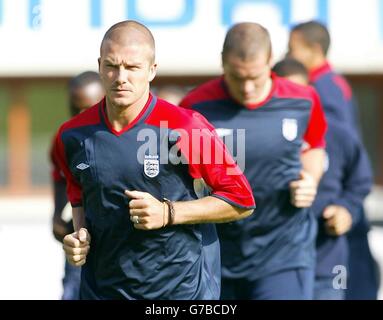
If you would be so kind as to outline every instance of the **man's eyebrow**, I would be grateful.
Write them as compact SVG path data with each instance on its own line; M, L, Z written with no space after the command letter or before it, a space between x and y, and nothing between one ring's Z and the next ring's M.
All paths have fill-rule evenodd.
M124 63L124 65L129 66L141 66L142 64L142 62L140 62L130 61L132 62Z
M107 58L106 57L104 61L107 63L115 65L116 63L111 59Z

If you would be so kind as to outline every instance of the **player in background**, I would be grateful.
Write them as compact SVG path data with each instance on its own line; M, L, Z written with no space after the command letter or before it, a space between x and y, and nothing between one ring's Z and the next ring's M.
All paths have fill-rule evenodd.
M351 88L345 79L333 70L327 58L331 42L330 34L325 25L315 21L311 21L299 24L292 28L289 40L289 55L304 64L309 72L309 80L319 94L327 118L338 123L343 126L349 126L350 130L361 140L359 128L358 109ZM347 236L350 248L348 289L346 292L346 299L377 299L378 284L377 269L369 247L368 240L369 223L366 217L363 206L360 206L358 215L354 216L352 228ZM370 174L371 168L366 168L366 175ZM364 146L362 152L366 153ZM368 158L367 153L363 157Z
M193 90L184 98L180 105L200 112L217 128L216 130L226 142L233 141L239 145L244 144L245 152L243 158L237 156L237 162L243 164L242 168L252 188L257 204L257 214L242 221L218 225L222 259L222 299L312 299L314 282L316 221L310 209L315 197L318 184L323 172L326 123L318 96L312 88L297 85L271 73L271 61L272 53L270 37L268 31L257 23L239 23L229 29L224 42L222 56L223 76L208 82Z
M349 247L347 239L347 234L351 228L355 216L357 217L364 200L370 191L372 183L372 176L367 158L359 139L347 126L343 126L329 116L328 121L328 129L326 135L326 142L327 163L324 174L319 184L317 196L312 208L314 213L318 220L318 233L316 241L317 258L314 299L319 300L344 300L347 289L347 275L349 255ZM279 61L272 69L275 73L292 81L299 81L299 83L308 85L308 72L302 64L292 58Z
M70 80L68 85L69 101L69 107L71 118L92 106L101 100L104 95L104 91L102 87L101 80L97 72L88 71L80 74L74 77ZM50 152L50 157L52 168L52 184L54 200L54 211L52 221L52 228L53 234L57 241L62 243L65 235L69 233L73 232L73 224L72 220L66 222L63 218L64 209L68 202L66 194L66 182L63 172L60 170L57 159L52 145ZM65 266L63 282L63 291L62 300L77 300L79 297L80 281L81 269L71 265L65 260Z
M179 105L180 102L187 92L184 87L179 86L175 85L166 85L158 88L156 92L157 97L158 97L171 103L175 105Z
M276 63L273 67L272 70L275 74L279 76L287 79L295 83L305 86L309 85L308 72L304 65L298 61L292 58L286 58Z

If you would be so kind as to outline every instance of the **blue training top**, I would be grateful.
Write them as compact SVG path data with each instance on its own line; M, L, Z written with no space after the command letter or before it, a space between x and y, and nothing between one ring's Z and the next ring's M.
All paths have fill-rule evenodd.
M244 172L252 188L257 205L257 213L241 221L216 226L221 240L222 269L223 276L227 278L241 278L256 279L280 270L301 267L313 267L315 263L315 249L316 221L310 209L300 209L291 205L289 183L298 179L301 168L301 154L303 149L316 148L324 148L325 120L318 96L312 88L297 85L285 79L272 75L273 85L270 95L262 102L256 105L243 106L230 97L223 78L213 80L195 89L181 102L181 106L199 111L224 135L225 141L234 141L235 151L239 132L235 129L245 129L245 159Z
M226 151L221 141L215 134L211 125L197 112L179 108L151 95L147 103L135 120L119 132L112 128L105 111L105 100L68 121L59 130L55 144L55 151L68 183L68 198L73 206L82 206L85 211L87 227L92 237L87 261L82 270L81 299L218 299L220 294L220 258L218 240L214 224L194 224L174 225L155 230L137 230L129 219L128 198L123 194L126 189L148 192L157 199L167 198L173 201L193 200L198 198L194 185L196 180L203 180L209 186L211 195L241 208L254 208L255 204L250 187L245 177ZM206 162L201 143L203 139L210 141L211 148L224 155L224 162L216 162L214 156ZM192 130L198 130L201 137L196 140L192 139Z

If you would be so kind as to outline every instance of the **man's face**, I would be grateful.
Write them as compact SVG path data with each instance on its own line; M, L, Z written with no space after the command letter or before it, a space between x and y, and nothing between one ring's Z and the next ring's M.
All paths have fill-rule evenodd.
M310 67L314 58L314 51L312 47L311 47L305 42L303 37L300 31L293 31L290 35L289 41L288 48L289 49L288 56L300 62L308 69L310 69Z
M103 46L101 56L99 60L99 72L105 89L108 102L117 107L124 108L128 107L138 101L145 93L149 91L149 84L155 76L156 70L156 65L151 60L150 50L149 46L145 44L135 43L127 44L123 45L107 39Z
M97 82L95 82L76 88L72 89L70 93L71 106L72 110L71 111L73 115L80 113L99 102L103 98L104 94L104 90L101 84Z
M242 59L233 54L228 53L224 58L223 62L224 78L231 96L240 103L244 105L249 105L257 103L260 96L264 94L265 87L270 76L271 67L270 64L270 56L266 53L261 53L253 58L245 60Z

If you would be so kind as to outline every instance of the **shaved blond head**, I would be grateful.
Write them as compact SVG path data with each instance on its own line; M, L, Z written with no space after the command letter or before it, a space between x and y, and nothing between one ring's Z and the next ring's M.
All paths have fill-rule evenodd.
M105 34L101 43L100 50L100 55L102 56L104 48L108 42L113 42L117 43L121 45L147 45L149 52L150 57L152 64L155 60L155 41L153 36L151 32L147 27L140 23L132 20L127 20L117 23L109 28Z

